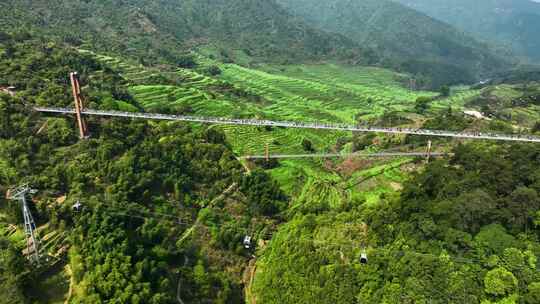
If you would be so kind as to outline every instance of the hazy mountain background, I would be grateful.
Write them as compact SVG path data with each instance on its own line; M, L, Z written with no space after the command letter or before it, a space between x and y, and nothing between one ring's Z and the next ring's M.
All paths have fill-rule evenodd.
M504 67L505 61L491 50L489 46L456 29L449 25L434 19L398 3L386 0L367 0L359 1L337 0L322 1L312 0L277 0L299 19L304 20L315 27L346 36L360 45L375 49L378 55L382 57L387 66L399 67L407 71L426 76L432 80L435 86L445 82L454 83L472 81L496 69Z
M513 51L525 59L536 63L540 62L540 4L527 0L477 0L473 1L463 0L448 1L444 0L396 0L396 1L457 27L474 35L479 39L496 42Z
M507 67L510 60L494 52L489 46L450 26L399 4L387 0L379 1L372 0L358 1L331 0L322 2L313 0L256 0L252 1L236 0L189 0L185 1L169 0L148 1L144 0L109 1L55 0L49 1L10 0L1 2L0 9L10 13L0 20L3 29L19 31L26 28L79 47L94 49L137 58L146 63L166 62L171 63L179 61L183 54L194 48L209 45L213 48L238 51L261 62L312 62L326 60L365 65L380 65L402 71L413 73L425 87L437 87L443 84L475 82Z

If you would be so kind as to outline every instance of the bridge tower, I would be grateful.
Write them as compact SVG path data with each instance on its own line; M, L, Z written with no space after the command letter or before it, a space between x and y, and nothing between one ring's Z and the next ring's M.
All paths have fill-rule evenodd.
M430 140L428 140L426 154L426 163L430 163L429 162L431 158L432 145L432 141Z
M26 184L25 184L8 191L7 198L11 200L20 200L23 215L27 246L27 256L30 261L39 265L40 253L39 249L40 241L38 236L36 232L36 225L33 218L29 208L26 199L28 193L33 194L37 192L36 190L32 189Z
M79 128L79 134L81 139L88 138L89 134L88 133L88 128L83 116L81 115L84 110L84 106L81 94L80 84L79 77L77 72L71 72L70 77L71 83L74 100L77 123Z
M417 82L416 79L412 78L409 81L409 87L411 91L416 91Z

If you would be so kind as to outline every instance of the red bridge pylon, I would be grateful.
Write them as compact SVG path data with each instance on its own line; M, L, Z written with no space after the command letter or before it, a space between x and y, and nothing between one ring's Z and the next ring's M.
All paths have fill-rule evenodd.
M79 133L81 140L89 137L88 127L82 115L84 108L83 99L82 101L81 93L79 77L77 72L72 72L74 73L70 73L70 78L72 87L72 91L74 99L76 116L79 129Z

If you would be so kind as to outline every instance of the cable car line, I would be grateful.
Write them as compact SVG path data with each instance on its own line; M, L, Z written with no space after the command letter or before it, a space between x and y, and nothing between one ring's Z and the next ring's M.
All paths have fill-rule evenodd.
M466 264L473 264L475 265L485 263L488 261L475 258L468 258L453 256L449 254L445 255L437 255L429 253L423 253L410 250L403 250L389 249L382 247L373 247L368 250L368 252L396 254L401 257L405 257L407 255L411 255L426 258L430 258L438 260L446 258L455 262ZM333 245L337 247L346 247L359 250L363 248L362 247L359 241L347 242L340 243L336 242L314 241L305 239L300 241L308 242L312 244L319 245ZM537 259L536 269L540 269L540 259ZM524 269L530 269L530 267L519 266L515 268Z
M361 245L359 241L345 242L331 242L305 239L299 240L310 244L327 246L346 247L361 250L359 261L362 264L368 264L368 253L372 252L379 253L385 253L396 254L400 258L409 255L425 258L430 258L436 260L445 259L445 258L458 263L467 264L480 265L487 262L487 260L483 259L458 257L448 254L437 255L429 253L423 253L410 250L403 250L387 249L383 247L367 248ZM116 211L120 209L108 207L101 209L93 209L110 214L146 220L151 219L165 220L171 222L184 226L193 226L193 223L182 222L180 218L172 215L156 212L151 212L140 210L130 210L128 211L143 212L146 214L132 214L129 212L123 211ZM253 249L253 239L251 235L247 235L242 239L242 244L247 251ZM274 233L267 232L257 235L263 239L266 237L272 237ZM534 269L540 269L540 259L538 259ZM532 267L521 266L517 266L516 269L529 269ZM80 205L80 202L76 203Z

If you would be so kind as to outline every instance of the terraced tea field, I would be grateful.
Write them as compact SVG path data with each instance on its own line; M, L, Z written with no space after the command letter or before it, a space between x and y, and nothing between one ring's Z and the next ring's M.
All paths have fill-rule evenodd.
M196 88L190 88L167 85L137 85L129 88L129 91L141 105L147 109L162 108L167 107L173 109L179 107L189 107L195 113L202 115L206 115L219 116L234 112L235 108L231 101L215 98L207 92Z
M378 113L392 109L389 107L391 98L384 96L385 92L375 88L368 90L355 89L334 83L326 83L319 79L311 77L301 78L249 69L235 65L225 65L223 69L223 79L259 94L272 101L272 106L266 109L279 118L293 120L298 119L334 122L338 121L352 123L356 114L363 113ZM400 103L413 103L415 99L414 95L401 98ZM376 90L380 93L375 94Z
M225 126L219 126L225 133L229 141L238 155L262 155L265 150L265 145L268 144L270 153L275 154L282 153L291 154L306 153L303 149L302 142L305 138L311 141L316 151L328 151L332 143L335 143L339 137L350 135L344 132L330 132L322 130L301 130L303 129L294 130L282 128L274 128L270 129L253 127Z
M365 202L372 205L378 203L383 196L393 195L397 194L402 187L402 183L408 178L409 174L403 167L408 165L414 160L411 158L402 158L398 159L382 160L366 163L366 166L359 166L352 175L341 176L334 171L327 168L328 164L328 160L305 159L284 160L280 162L280 166L269 171L275 180L278 181L285 193L292 197L300 197L307 192L318 191L312 185L320 182L334 188L339 189L339 191L348 203L360 203ZM340 166L350 161L336 160L331 163Z
M159 74L158 72L144 67L141 65L137 65L128 63L118 58L95 53L91 51L79 49L80 53L92 55L96 59L112 69L118 71L125 79L129 80L134 83L142 82L150 78Z
M460 110L470 109L466 106L468 102L478 97L482 94L482 90L475 90L464 87L465 88L455 88L451 96L443 99L439 99L434 101L431 105L431 112L445 109L451 106L453 109Z
M196 58L203 66L218 65L222 72L216 77L205 75L197 70L177 69L171 72L158 72L127 64L111 57L96 55L98 59L107 65L119 70L130 83L129 90L139 104L148 110L168 110L175 112L205 116L264 118L275 120L306 121L320 121L334 123L355 123L357 118L366 120L376 118L390 112L413 113L416 98L421 96L436 97L438 93L423 91L413 91L408 88L409 76L380 68L366 67L346 67L333 64L278 66L267 65L252 69L233 64L219 64L199 54ZM346 185L373 174L377 185L353 188L350 198L375 204L382 194L395 192L402 175L398 169L392 169L396 162L407 162L411 159L383 161L373 168L364 168L348 178L343 179L325 167L324 160L284 160L279 167L270 171L288 194L295 195L308 184L309 179L323 179ZM306 153L301 142L307 138L318 152L334 151L337 140L341 137L351 137L351 133L343 132L236 126L212 126L224 131L236 155L263 155L267 144L272 154L291 154ZM480 92L461 87L449 98L436 100L432 106L433 111L450 106L461 109L470 99L479 96ZM241 89L253 96L258 96L261 102L255 102L242 95L232 97L219 90L222 85ZM168 85L148 83L155 76L171 77L182 80Z
M97 59L114 69L119 70L126 79L135 82L129 89L137 101L147 109L170 107L190 107L196 114L209 115L262 117L279 120L321 121L354 123L356 116L368 119L390 111L412 111L416 98L420 96L436 96L436 93L423 91L411 91L406 86L409 76L380 68L368 67L349 67L332 64L317 65L267 66L260 66L258 70L243 67L233 64L219 64L201 55L196 56L198 61L204 61L204 65L216 64L222 69L222 75L215 77L210 77L196 71L187 69L178 69L173 72L163 72L153 71L140 66L131 65L111 57L95 54ZM229 99L214 91L214 86L226 82L265 99L269 103L262 105L249 102L240 98ZM469 90L463 90L450 98L436 101L435 107L444 107L448 105L463 105L468 98L475 96L477 92ZM180 84L174 85L136 84L137 81L147 80L154 76L163 76L173 74L182 80Z

